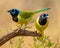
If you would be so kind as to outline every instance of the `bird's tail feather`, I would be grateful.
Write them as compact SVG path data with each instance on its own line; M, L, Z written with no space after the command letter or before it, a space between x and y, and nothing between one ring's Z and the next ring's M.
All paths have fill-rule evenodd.
M45 11L50 10L50 8L45 8L43 9L34 11L34 13L37 13Z

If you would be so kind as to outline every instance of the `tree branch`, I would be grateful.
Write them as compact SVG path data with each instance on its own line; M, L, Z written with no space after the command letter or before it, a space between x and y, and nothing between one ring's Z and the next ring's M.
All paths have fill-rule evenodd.
M29 36L40 37L41 35L36 33L36 31L32 31L24 30L20 29L20 30L17 29L12 32L8 34L0 39L0 46L1 46L12 38L18 36Z

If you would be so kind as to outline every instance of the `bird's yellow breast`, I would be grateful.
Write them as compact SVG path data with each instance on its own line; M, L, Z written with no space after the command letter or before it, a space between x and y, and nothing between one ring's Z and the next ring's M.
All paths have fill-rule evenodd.
M27 24L27 21L20 17L21 16L16 16L18 17L18 22L17 23L21 25L26 24Z
M35 26L36 26L36 28L39 32L43 32L46 28L48 25L48 20L45 25L40 25L38 21L40 19L38 18L37 18Z
M20 14L16 17L18 17L18 22L17 23L21 25L25 24L29 24L28 23L32 18L32 13L29 18L26 17L30 15L27 14L27 12L25 13L26 12L23 13L20 15ZM22 16L22 17L21 18L21 16Z

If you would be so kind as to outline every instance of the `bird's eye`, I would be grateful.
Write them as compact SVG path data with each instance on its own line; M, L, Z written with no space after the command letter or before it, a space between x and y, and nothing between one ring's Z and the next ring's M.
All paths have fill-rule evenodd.
M42 18L46 18L46 14L42 14L41 16Z
M45 17L45 16L46 15L42 16Z
M14 10L11 11L14 12Z
M14 14L15 14L15 10L11 10L11 13Z
M47 16L45 15L47 14L43 14L43 17Z

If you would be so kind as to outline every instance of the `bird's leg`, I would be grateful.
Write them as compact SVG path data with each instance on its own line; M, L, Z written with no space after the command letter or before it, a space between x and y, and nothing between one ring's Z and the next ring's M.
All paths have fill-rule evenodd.
M22 25L19 24L15 26L17 26L19 28L17 29L21 29Z
M44 36L44 31L42 30L40 30L41 34L40 32L41 36Z
M25 31L21 34L25 34L26 25L24 23L24 27L22 29Z
M20 25L16 25L18 28L16 32L16 33L20 30L22 26Z
M40 33L41 37L44 36L44 32L42 32Z
M35 20L33 20L28 23L29 24L35 22ZM27 24L25 28L33 28L31 26L27 26Z
M38 37L36 38L38 39L45 37L44 36L44 31L41 30L36 32L42 36Z
M26 25L24 24L23 30L27 29L26 28Z

